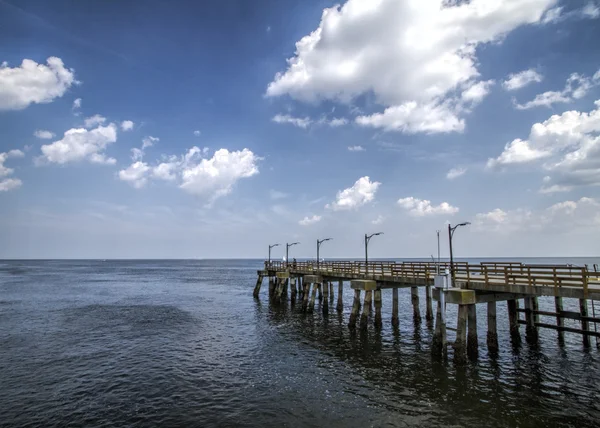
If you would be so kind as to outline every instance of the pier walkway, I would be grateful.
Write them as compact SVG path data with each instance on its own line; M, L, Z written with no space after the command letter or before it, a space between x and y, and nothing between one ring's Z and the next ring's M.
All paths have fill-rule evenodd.
M486 303L488 327L487 344L491 352L498 352L496 324L496 301L506 301L512 341L520 341L519 325L526 325L527 340L537 341L539 327L557 330L560 340L564 340L564 331L582 334L584 347L590 346L590 337L600 337L595 328L600 319L595 317L593 301L600 300L600 273L584 267L569 265L532 265L515 262L484 262L477 264L461 262L453 263L450 275L450 263L420 262L361 262L357 261L293 262L266 261L263 269L258 271L258 280L253 294L258 299L263 278L269 278L269 296L277 303L287 299L288 287L293 305L298 294L304 312L313 312L317 294L324 314L329 311L329 300L334 301L334 282L338 282L338 298L336 310L343 311L343 282L349 282L355 296L349 322L349 328L355 328L360 313L360 327L365 329L372 316L376 328L381 328L381 290L391 289L393 294L392 325L398 326L398 289L410 287L414 321L420 323L419 289L425 289L427 321L433 321L432 301L438 301L432 352L436 355L446 355L446 304L458 304L458 312L456 340L453 344L455 362L465 362L467 356L477 356L477 330L476 303ZM540 311L537 300L538 296L550 296L555 298L555 312ZM579 299L579 312L563 310L563 298ZM578 320L582 326L578 329L564 326L564 319ZM555 324L540 322L540 316L555 318ZM588 300L592 301L593 317L588 314ZM590 323L594 323L594 330L590 329ZM365 297L361 303L361 292ZM521 299L525 306L520 308Z

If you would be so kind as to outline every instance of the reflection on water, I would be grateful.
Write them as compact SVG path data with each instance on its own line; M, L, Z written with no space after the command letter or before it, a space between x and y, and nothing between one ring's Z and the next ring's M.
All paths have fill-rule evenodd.
M564 345L559 346L556 331L540 330L539 344L510 344L505 303L498 303L498 328L500 351L496 357L489 356L485 344L485 305L478 305L480 353L478 359L461 368L452 365L452 349L447 363L430 359L431 325L413 323L409 291L400 291L400 328L391 328L391 291L383 291L383 330L351 331L347 326L352 297L346 287L343 315L332 307L325 318L318 303L313 314L302 314L299 304L270 305L264 285L260 301L251 297L260 261L46 261L42 262L1 262L0 273L0 426L126 425L131 426L470 426L595 426L600 415L598 350L582 348L580 336L566 333ZM448 322L452 327L457 315L449 305ZM540 299L541 308L554 302Z

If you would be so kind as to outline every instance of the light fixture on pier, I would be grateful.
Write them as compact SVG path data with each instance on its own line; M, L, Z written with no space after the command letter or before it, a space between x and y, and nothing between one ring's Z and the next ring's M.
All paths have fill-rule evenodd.
M277 243L278 244L275 244L269 245L268 262L270 266L271 258L271 249L275 247L281 245Z
M321 240L317 239L317 271L319 270L320 258L319 253L321 244L326 241L332 240L334 238L326 238Z
M289 261L289 249L290 247L301 243L299 242L296 242L292 243L286 243L286 266L288 265Z
M449 241L450 259L450 276L452 280L452 286L454 286L454 281L453 256L453 250L452 241L453 235L455 231L458 227L466 226L472 224L469 222L465 222L457 224L454 226L448 224Z
M374 233L370 235L365 234L365 252L366 274L368 274L368 244L371 238L374 236L382 235L384 233L382 232L377 232L379 233Z

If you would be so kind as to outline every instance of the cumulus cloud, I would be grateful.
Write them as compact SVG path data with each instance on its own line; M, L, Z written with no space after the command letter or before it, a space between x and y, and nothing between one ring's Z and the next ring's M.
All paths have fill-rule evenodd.
M34 136L37 138L42 139L51 139L56 135L50 131L46 130L37 130L34 132Z
M279 199L283 199L289 196L288 195L288 194L283 192L271 189L269 193L270 193L270 195L271 199L275 200Z
M84 120L84 124L85 128L93 128L106 122L106 118L98 114L95 115L90 117L89 117Z
M408 211L411 216L419 217L442 214L452 215L458 212L459 208L453 206L446 202L444 202L434 207L429 200L423 200L412 197L398 199L397 204L404 209Z
M516 73L509 74L508 78L502 83L503 88L508 91L514 91L524 87L532 83L538 83L543 80L543 76L534 69L529 69Z
M368 176L364 176L357 180L352 187L339 191L334 202L325 206L326 209L331 209L335 211L350 210L358 208L374 200L375 195L381 183L374 181L372 182Z
M266 95L271 97L286 95L304 102L331 100L348 104L361 95L373 94L376 102L385 107L383 112L357 117L356 122L361 125L409 133L461 132L464 128L464 117L473 103L479 102L489 91L490 81L481 82L476 54L478 45L491 42L501 43L504 36L519 26L540 23L545 12L555 4L557 0L511 0L492 2L485 0L472 0L468 2L445 2L433 0L349 0L343 5L324 9L318 28L297 42L294 56L288 60L287 70L277 74L267 88Z
M378 215L378 217L370 222L374 225L377 225L382 224L385 219L386 218L381 215Z
M7 159L17 157L23 157L24 153L19 150L11 150L7 152L0 153L0 192L4 192L12 190L17 188L22 185L22 180L15 178L4 178L14 173L14 169L5 166L4 163Z
M74 110L76 110L81 108L82 103L82 99L81 98L77 98L73 101L72 108Z
M465 174L467 170L468 169L464 168L458 167L459 168L454 168L450 169L446 175L446 179L452 180L461 176Z
M348 150L352 152L356 152L365 151L365 150L362 146L358 145L354 145L356 146L348 146Z
M194 132L193 130L193 135L195 136L199 136L201 135L201 131L199 130L195 130Z
M589 112L567 111L559 115L554 115L545 121L533 125L526 140L516 139L506 145L503 152L496 158L489 159L487 163L488 169L499 165L506 166L513 164L525 164L536 163L544 171L554 176L543 180L547 184L552 178L554 185L541 188L541 193L550 193L560 191L567 191L576 186L589 185L600 185L600 100L595 102L596 108Z
M134 122L130 120L125 120L121 122L121 127L122 131L127 131L132 130L134 126Z
M49 57L45 64L36 62L30 59L24 59L20 66L12 68L5 62L0 65L0 110L21 110L34 103L38 104L49 103L58 97L62 97L69 88L76 82L74 70L65 68L63 61L56 57Z
M311 217L306 216L303 219L299 221L299 224L303 226L308 226L316 223L320 221L321 220L321 216L315 215Z
M142 143L142 150L144 150L148 147L154 146L152 145L157 142L161 140L158 137L148 136L147 136L143 138Z
M307 117L302 118L290 116L291 115L284 115L278 114L272 118L272 121L277 123L284 124L291 124L298 127L305 129L311 124L311 120Z
M63 164L73 162L78 162L86 160L93 163L104 164L116 164L115 158L107 158L104 152L108 145L117 141L117 126L112 123L105 126L98 126L97 128L90 130L82 128L72 128L65 132L63 138L52 143L41 147L42 155L37 161L41 163L54 163Z
M193 147L182 157L172 156L156 165L152 166L147 163L137 160L126 169L119 171L119 179L128 182L137 188L143 187L151 178L169 181L178 181L180 188L192 194L207 197L212 201L219 197L229 194L239 180L253 176L259 172L257 162L261 159L248 149L230 152L226 149L217 150L211 158L204 157L209 150Z
M532 100L523 104L515 103L515 107L520 110L524 110L542 106L545 107L550 107L554 104L561 103L568 103L574 100L582 98L587 94L590 89L600 84L600 69L592 77L586 76L576 73L572 73L567 80L565 87L562 91L549 91L539 94Z
M329 126L333 127L337 127L342 126L348 124L348 120L345 118L333 118L328 122Z

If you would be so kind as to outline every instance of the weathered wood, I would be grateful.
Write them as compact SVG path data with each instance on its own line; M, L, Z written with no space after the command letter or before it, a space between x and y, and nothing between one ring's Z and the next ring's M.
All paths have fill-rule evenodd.
M590 347L590 342L589 327L589 323L586 319L588 316L588 307L586 299L580 299L579 304L580 302L580 311L582 319L581 322L581 327L583 335L583 344L586 348Z
M258 298L259 296L260 291L263 279L263 277L262 275L258 275L256 286L255 286L253 294L254 298Z
M525 303L525 310L526 332L526 338L528 342L533 343L537 342L538 338L538 332L537 328L535 324L534 303L533 297L527 297L524 299Z
M342 312L343 310L343 281L339 280L341 281L338 281L338 293L337 304L336 308L338 312Z
M334 286L332 281L329 281L329 295L330 303L333 304L334 298Z
M275 278L271 277L269 277L269 297L272 298L275 292L276 283L275 282Z
M478 356L478 344L477 323L477 319L476 304L468 305L468 329L467 346L467 350L468 356L472 359L476 359Z
M519 304L518 300L507 300L507 306L508 312L509 324L511 339L516 343L520 342L520 337L519 326L518 319L519 321L518 308Z
M364 302L363 305L363 309L360 320L360 325L361 329L366 329L368 324L368 320L370 313L372 302L372 297L373 291L369 290L365 292Z
M294 278L295 279L290 279L290 301L292 305L295 305L296 298L297 294L296 281L298 281Z
M318 288L319 288L319 284L313 284L313 286L309 304L308 307L308 311L309 313L313 313L314 312L315 302L317 294Z
M445 317L443 313L445 309L442 302L438 300L437 305L437 312L436 316L435 329L432 341L432 355L436 357L440 357L447 358L447 345L446 328Z
M565 327L560 328L562 331L567 332L575 333L584 335L584 332L580 329L574 328L565 326ZM540 322L536 324L537 327L546 328L554 330L559 330L559 327L553 324L549 324ZM586 334L593 337L600 337L600 332L588 331ZM519 320L519 324L525 325L527 321Z
M487 338L487 342L488 352L493 355L497 354L499 349L498 343L497 324L497 317L496 302L487 302L487 317L488 325Z
M399 310L398 297L398 288L393 288L392 291L393 295L392 312L392 326L396 328L399 326L399 319L398 314Z
M323 295L322 286L321 286L324 281L323 281L317 284L318 291L318 298L320 302L323 300Z
M375 314L374 325L377 329L382 327L382 301L381 290L375 290L374 293L374 300Z
M555 297L556 322L558 328L558 339L560 344L564 343L564 330L561 328L564 327L564 317L562 316L563 308L563 304L562 297Z
M454 343L454 362L460 365L465 364L467 360L466 345L467 324L468 314L468 305L458 305L457 328L456 335L456 339Z
M302 307L302 311L306 312L308 307L309 297L310 292L311 288L311 284L304 281L303 286L303 296Z
M421 318L419 306L419 302L418 287L411 287L411 300L413 308L413 318L414 322L418 324L419 323L421 322Z
M349 320L349 327L353 329L356 325L357 318L360 311L360 304L361 290L355 288L354 293L354 297L353 304L350 317Z
M432 295L431 286L427 286L425 287L426 297L426 321L430 322L434 319L432 307Z
M327 315L329 310L329 294L330 288L328 283L325 281L322 285L323 289L323 293L322 310L324 315Z

